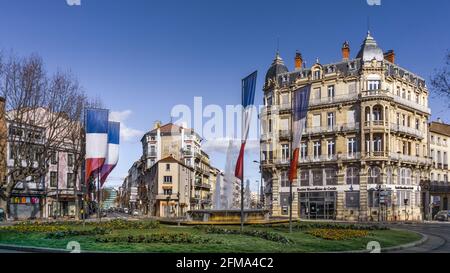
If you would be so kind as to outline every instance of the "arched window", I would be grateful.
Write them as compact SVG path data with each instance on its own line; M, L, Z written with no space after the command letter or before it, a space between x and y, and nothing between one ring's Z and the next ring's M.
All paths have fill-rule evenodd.
M377 122L378 120L378 122L383 120L383 110L382 106L378 105L374 106L372 111L373 115L373 121Z
M348 167L346 173L346 181L348 185L358 185L360 184L359 173L359 168L353 167Z
M393 168L388 167L386 171L386 183L389 184L393 184L392 169Z
M372 167L374 168L369 168L369 184L380 184L381 182L381 169L378 167Z
M407 168L401 168L400 171L400 183L398 184L405 185L411 185L411 179L412 173L411 169Z

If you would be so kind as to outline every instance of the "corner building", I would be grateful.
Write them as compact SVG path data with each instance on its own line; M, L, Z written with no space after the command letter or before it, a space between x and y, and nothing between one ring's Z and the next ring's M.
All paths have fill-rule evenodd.
M265 104L260 116L262 129L261 142L261 153L262 173L265 186L265 207L271 211L273 216L289 215L289 184L288 177L293 133L291 128L293 92L307 85L312 85L308 112L301 145L298 180L293 182L293 215L305 219L322 219L360 221L381 221L418 220L423 218L424 210L422 205L421 182L429 180L429 170L431 163L428 152L428 122L431 112L428 106L428 92L424 79L396 64L394 51L383 52L369 32L355 58L351 58L349 42L345 42L342 47L342 61L329 64L321 64L319 59L308 69L304 64L302 56L298 51L295 57L295 71L289 71L278 53L267 73L263 90Z

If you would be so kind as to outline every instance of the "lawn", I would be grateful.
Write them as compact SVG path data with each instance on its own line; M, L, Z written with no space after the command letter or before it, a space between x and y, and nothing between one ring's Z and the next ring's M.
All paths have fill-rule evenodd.
M177 226L166 225L146 226L144 221L142 226L118 226L110 225L100 234L74 234L83 231L88 233L99 227L65 223L48 227L44 226L36 231L32 224L27 224L26 228L14 229L0 228L0 244L8 244L65 249L68 242L73 241L80 243L81 251L122 252L129 252L202 253L206 252L211 253L289 253L312 252L326 252L360 250L365 250L368 242L373 241L379 242L383 248L409 243L420 239L420 235L406 231L386 230L375 228L355 227L363 231L353 231L354 228L335 226L322 226L303 224L298 228L294 228L293 233L289 233L287 227L283 225L267 227L263 226L245 226L246 234L236 234L239 228L232 226L211 228L207 227ZM327 231L336 231L346 233L346 229L352 231L357 234L361 233L360 237L331 240L322 239L311 234L312 230L319 229ZM113 241L103 242L104 238L109 238ZM60 233L69 229L70 233ZM49 233L55 235L49 239Z

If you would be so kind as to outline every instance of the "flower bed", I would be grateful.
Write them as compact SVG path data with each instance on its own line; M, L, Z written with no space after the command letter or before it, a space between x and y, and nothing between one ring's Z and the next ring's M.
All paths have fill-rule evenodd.
M292 242L286 237L278 233L274 232L263 231L255 230L245 230L241 233L241 230L220 228L212 226L210 226L203 230L207 233L212 234L232 234L239 235L243 234L244 235L262 238L263 239L281 243L286 244L288 244Z
M18 225L0 227L0 231L9 231L21 233L40 232L46 233L49 232L57 232L66 231L70 229L66 226L46 225L40 224L36 225L32 225L16 224Z
M215 243L221 243L221 241L194 235L187 233L154 233L156 234L144 235L140 235L132 236L134 235L122 236L107 236L97 237L94 241L101 243L156 243L179 244L192 244Z
M389 228L385 226L376 224L358 224L360 223L355 224L333 223L313 223L315 222L308 223L302 222L298 222L293 224L293 229L301 230L318 229L328 229L351 230L367 230L371 231L380 230L389 230ZM286 228L290 227L288 225L284 224L278 227Z
M335 241L340 240L347 240L349 239L365 237L369 235L369 232L366 230L362 230L342 229L312 229L306 232L306 233L319 238L327 240L331 240Z
M95 228L88 230L69 230L53 232L47 234L46 237L48 239L62 239L68 237L79 236L100 235L104 235L110 233L111 231L107 229L103 228L95 227Z

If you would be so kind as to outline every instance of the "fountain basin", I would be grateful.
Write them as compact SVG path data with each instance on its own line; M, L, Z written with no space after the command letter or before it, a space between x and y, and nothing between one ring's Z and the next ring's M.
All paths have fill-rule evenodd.
M232 209L228 210L193 210L187 212L187 220L190 222L204 222L222 224L229 224L240 223L241 217L241 210L237 209ZM244 222L251 223L265 222L269 220L270 215L268 210L256 209L252 210L244 210Z

